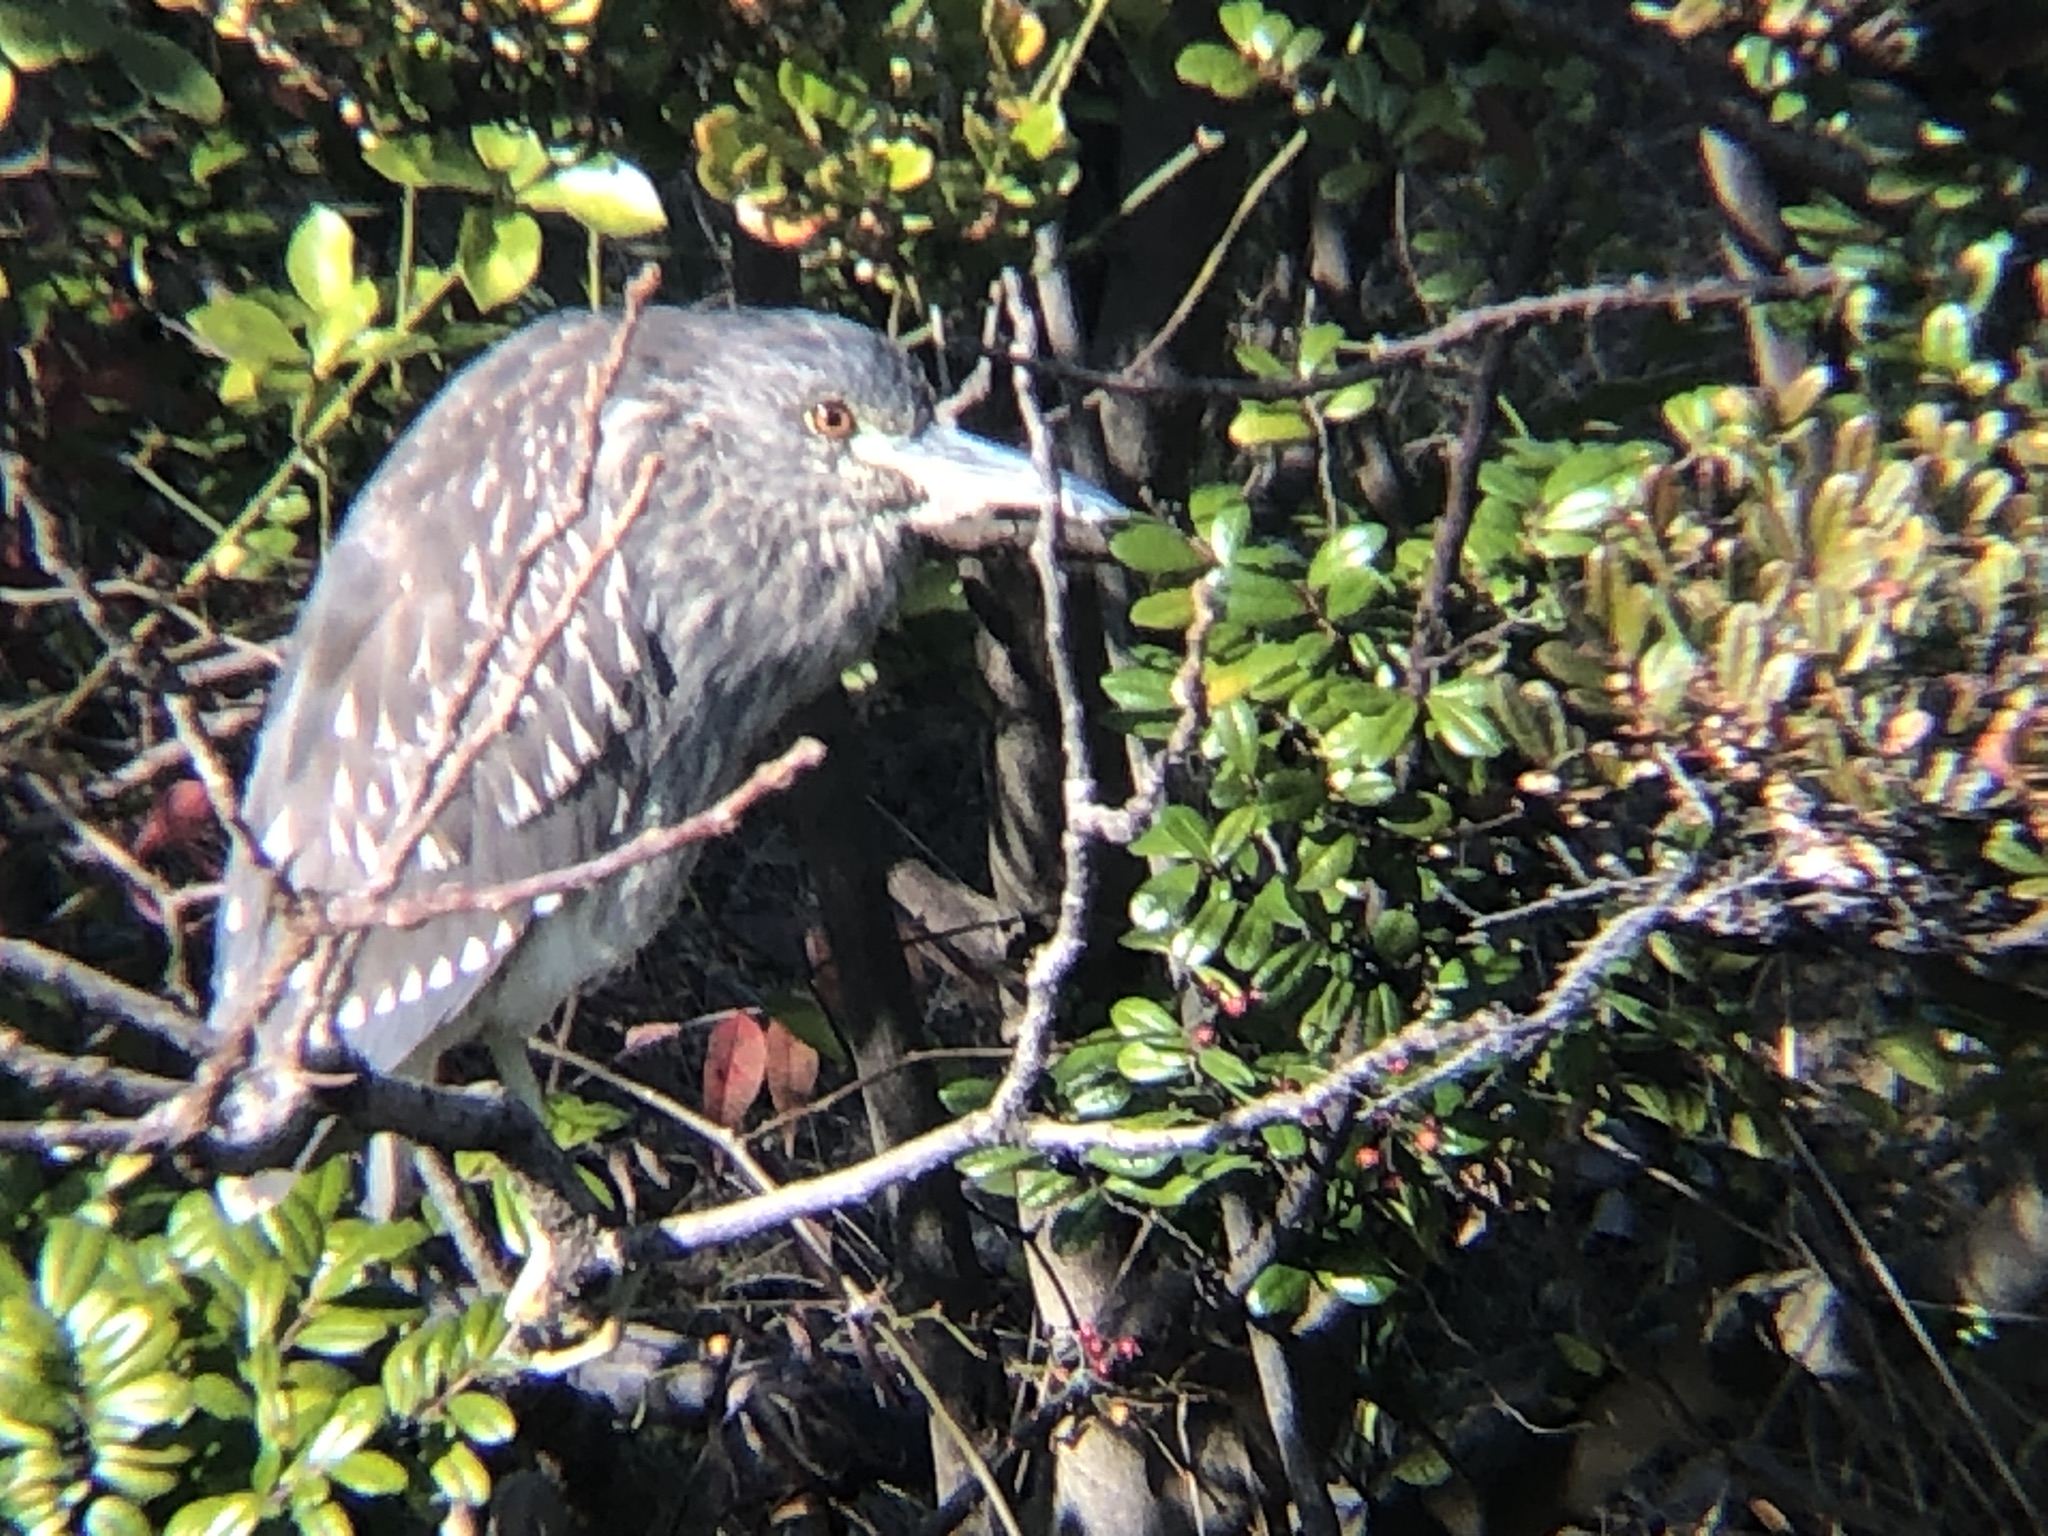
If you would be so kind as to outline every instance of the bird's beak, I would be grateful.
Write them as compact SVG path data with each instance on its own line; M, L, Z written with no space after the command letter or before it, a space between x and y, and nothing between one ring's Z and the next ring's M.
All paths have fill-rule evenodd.
M857 434L847 446L862 461L903 474L924 492L923 504L911 514L912 524L927 531L940 531L1004 509L1033 510L1044 504L1046 484L1028 454L936 422L912 438L867 431ZM1060 484L1063 515L1089 524L1116 520L1128 515L1121 503L1087 481L1063 473Z

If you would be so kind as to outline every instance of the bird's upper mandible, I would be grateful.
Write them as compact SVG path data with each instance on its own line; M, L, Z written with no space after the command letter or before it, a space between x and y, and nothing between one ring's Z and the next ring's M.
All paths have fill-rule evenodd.
M901 582L913 531L1041 499L1041 483L1023 456L935 423L924 381L893 343L853 323L798 312L662 308L562 315L538 322L496 346L446 385L362 490L303 607L263 723L241 809L257 855L235 852L218 914L214 1028L254 1027L258 1069L344 1056L377 1071L415 1071L489 1023L537 1027L565 996L631 955L665 916L688 858L676 855L589 889L323 936L308 952L287 920L289 895L366 894L389 903L449 885L479 890L586 860L646 827L686 818L732 788L782 717L829 682L884 618ZM229 1105L252 1134L274 1090ZM1096 515L1114 504L1079 487L1069 509Z

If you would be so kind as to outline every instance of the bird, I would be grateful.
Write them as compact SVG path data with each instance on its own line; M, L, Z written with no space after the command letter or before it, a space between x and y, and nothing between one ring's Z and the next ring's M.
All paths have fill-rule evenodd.
M211 1037L241 1039L247 1054L214 1114L229 1146L274 1135L307 1100L309 1074L340 1071L429 1079L446 1051L482 1038L507 1091L539 1108L526 1042L566 1000L628 963L672 913L696 851L673 851L588 885L493 909L464 909L307 940L307 901L369 894L391 903L449 887L485 888L562 869L708 808L738 785L791 712L824 689L869 644L899 595L923 537L1043 502L1045 482L1026 453L965 432L939 416L924 375L894 342L859 322L798 310L655 305L558 313L516 330L453 376L397 441L356 497L303 602L261 720L216 915ZM1100 488L1063 477L1062 515L1107 523L1124 509Z

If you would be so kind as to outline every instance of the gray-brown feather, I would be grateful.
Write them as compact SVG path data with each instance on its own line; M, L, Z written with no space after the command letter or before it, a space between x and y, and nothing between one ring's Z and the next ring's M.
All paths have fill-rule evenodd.
M887 613L902 574L907 488L883 472L836 462L802 417L821 394L854 394L910 431L929 414L922 384L894 348L860 328L805 314L647 310L605 404L587 499L574 494L586 402L620 320L612 314L559 317L530 326L471 366L430 406L365 488L309 595L277 681L245 796L244 820L287 886L298 892L359 892L382 870L407 812L445 776L453 789L391 886L393 898L453 883L476 888L557 869L704 808L736 783L788 709L826 684ZM424 1072L442 1051L488 1027L533 1030L565 996L631 957L665 917L693 858L686 851L564 900L365 931L326 1008L288 987L258 1024L259 1064L287 1072L299 1055L353 1057L376 1071ZM218 927L214 1027L234 1027L284 934L269 874L239 856L228 870ZM650 495L609 557L598 557L649 454L660 456ZM453 747L518 694L504 729L488 736L463 774ZM579 584L565 624L521 685L519 660ZM448 726L455 684L485 654L483 681L456 728ZM230 1104L230 1125L260 1133L265 1089Z

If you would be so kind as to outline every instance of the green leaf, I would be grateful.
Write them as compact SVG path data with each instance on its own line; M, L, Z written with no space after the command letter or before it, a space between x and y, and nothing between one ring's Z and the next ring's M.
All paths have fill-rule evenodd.
M156 1527L133 1503L112 1495L100 1495L86 1510L86 1536L151 1536Z
M54 1317L62 1317L80 1304L101 1274L111 1241L110 1233L103 1227L70 1215L52 1219L45 1233L36 1276L37 1299L44 1311Z
M95 1439L103 1441L133 1439L150 1430L182 1423L192 1411L193 1402L190 1386L178 1372L166 1371L138 1378L94 1399L89 1420Z
M532 128L481 124L470 128L470 145L485 170L503 178L515 190L526 187L546 170L549 162L546 150Z
M1376 407L1381 385L1378 380L1362 380L1339 389L1322 400L1321 413L1328 423L1342 423L1351 421Z
M1015 1147L990 1147L963 1154L954 1164L963 1177L976 1182L984 1182L1038 1161L1040 1155L1027 1148Z
M1244 448L1308 441L1313 435L1312 427L1299 405L1294 403L1247 400L1241 402L1228 430L1228 438L1234 445Z
M435 188L490 195L494 190L492 176L477 158L470 144L459 140L420 135L384 140L363 152L364 162L375 172L398 185L421 190Z
M1505 750L1505 740L1488 711L1492 684L1484 678L1462 677L1439 684L1428 692L1423 703L1432 729L1447 748L1459 756L1477 760L1489 760Z
M1321 1270L1317 1276L1318 1282L1338 1298L1353 1306L1368 1307L1381 1305L1394 1294L1398 1284L1392 1276L1376 1273L1352 1274Z
M116 33L102 7L87 0L69 0L61 5L48 0L31 0L31 4L8 0L0 5L0 54L24 73L37 73L64 62L84 62L111 44Z
M391 1311L341 1307L329 1307L320 1311L297 1332L294 1342L305 1353L332 1358L352 1358L362 1354L381 1341L399 1321L398 1315Z
M653 182L637 167L614 156L600 156L558 171L519 196L522 206L540 212L564 212L595 234L609 238L633 238L651 234L667 227L666 215Z
M1956 1064L1941 1048L1930 1031L1916 1030L1883 1036L1875 1042L1876 1053L1891 1069L1908 1082L1929 1092L1944 1093L1954 1086L1958 1076Z
M325 1472L347 1459L364 1446L382 1426L388 1407L385 1395L379 1387L365 1385L349 1391L335 1405L300 1453L301 1464Z
M353 1536L355 1528L345 1508L339 1502L331 1501L309 1507L302 1505L295 1507L292 1517L300 1536Z
M1243 532L1249 526L1250 506L1242 488L1234 484L1212 484L1202 485L1191 493L1188 506L1189 516L1198 536L1211 545L1218 559L1227 563L1229 557L1217 546L1227 540L1234 545L1242 542Z
M1192 588L1179 587L1145 596L1133 603L1129 609L1128 620L1134 627L1161 632L1177 632L1186 630L1193 622L1195 610Z
M86 1536L152 1536L154 1525L135 1504L122 1497L103 1495L93 1500L82 1523Z
M355 278L354 236L351 226L339 212L324 205L315 205L302 219L292 235L286 254L286 271L297 296L317 314L351 302Z
M264 1514L262 1496L246 1490L226 1495L197 1500L180 1508L164 1528L164 1536L253 1536Z
M1148 1040L1156 1042L1179 1042L1183 1033L1179 1022L1164 1006L1152 999L1140 997L1125 997L1113 1003L1110 1010L1110 1022L1117 1035L1126 1040Z
M1211 566L1207 555L1180 531L1164 523L1142 521L1118 531L1110 540L1110 551L1114 558L1133 571L1150 576L1171 576L1203 571Z
M1168 1046L1145 1040L1131 1041L1119 1050L1116 1060L1117 1072L1127 1080L1138 1086L1152 1086L1180 1080L1187 1075L1191 1062L1190 1054L1184 1047Z
M1035 161L1044 161L1067 142L1067 124L1059 101L1055 97L1036 102L1012 128L1011 139Z
M1156 934L1165 932L1179 921L1199 890L1203 879L1203 871L1200 865L1183 861L1169 866L1143 883L1130 899L1130 915L1134 927L1143 933Z
M471 1391L458 1394L447 1404L448 1415L465 1439L476 1445L493 1446L508 1442L517 1432L517 1420L511 1409L496 1398L484 1393Z
M1371 938L1375 951L1391 965L1405 964L1419 952L1422 946L1422 931L1420 922L1413 913L1401 908L1389 908L1381 913L1372 925Z
M1273 1157L1285 1161L1292 1161L1305 1156L1308 1149L1306 1133L1301 1126L1288 1122L1266 1125L1261 1131L1262 1140Z
M1143 666L1116 669L1102 678L1102 686L1105 694L1113 704L1129 710L1170 712L1175 709L1172 693L1172 679L1170 674Z
M1331 764L1352 770L1380 768L1390 762L1405 746L1420 711L1416 701L1404 693L1381 689L1385 699L1378 709L1346 716L1322 736L1322 751Z
M539 224L524 212L498 212L475 206L464 213L458 244L458 259L464 283L477 307L487 312L502 306L523 293L539 272L542 238Z
M1309 1299L1311 1278L1307 1271L1283 1264L1271 1264L1261 1271L1245 1294L1246 1309L1254 1318L1262 1320L1288 1318L1299 1312Z
M468 1446L458 1444L437 1460L430 1469L431 1476L450 1503L481 1509L489 1501L491 1482L488 1472L481 1461Z
M1200 1051L1196 1058L1196 1064L1203 1074L1224 1087L1245 1093L1255 1091L1259 1081L1257 1074L1235 1054L1219 1048L1212 1047Z
M1323 590L1346 574L1373 569L1388 540L1388 530L1381 525L1366 523L1347 526L1322 543L1311 560L1306 580L1312 590Z
M1168 948L1172 957L1183 966L1196 967L1206 963L1223 944L1238 915L1240 904L1226 881L1216 881L1204 904L1182 930L1173 936Z
M1130 844L1130 851L1141 857L1169 856L1207 862L1213 833L1208 821L1188 805L1170 804L1162 808L1152 825Z
M1184 84L1207 91L1223 100L1240 100L1257 88L1260 78L1257 69L1237 51L1218 43L1197 42L1182 49L1175 62L1175 74Z
M2022 841L2019 831L2012 822L2004 821L1995 825L1985 842L1982 854L1988 862L2012 874L2031 877L2048 876L2048 858Z
M1227 617L1233 622L1258 627L1277 625L1302 616L1307 610L1307 603L1295 583L1259 571L1237 568L1231 571L1225 587Z
M1311 894L1334 888L1349 876L1357 856L1359 841L1353 833L1345 832L1329 844L1319 844L1312 841L1305 842L1300 846L1296 889Z
M147 96L176 113L202 123L213 124L221 118L225 103L221 87L200 60L168 39L151 33L122 29L109 40L109 52L126 77ZM86 9L78 0L73 0L73 10Z
M217 356L259 375L277 364L305 362L306 354L295 334L273 310L247 296L216 299L184 316L194 334Z
M1595 1377L1605 1374L1607 1368L1605 1359L1599 1349L1574 1334L1559 1332L1553 1334L1553 1341L1569 1367L1580 1374Z
M937 1093L941 1103L948 1113L955 1116L963 1116L985 1106L993 1096L996 1084L994 1080L986 1077L962 1077L941 1085Z

